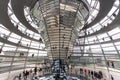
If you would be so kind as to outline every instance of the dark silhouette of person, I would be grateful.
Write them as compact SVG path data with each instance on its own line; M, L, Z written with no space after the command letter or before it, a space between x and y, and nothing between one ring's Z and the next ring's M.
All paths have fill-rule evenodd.
M102 71L97 72L99 73L100 79L103 78L103 74Z
M26 69L25 75L26 79L28 77L29 73Z
M35 67L34 70L35 76L37 73L37 67Z
M32 57L34 57L34 54L32 54Z
M111 80L114 80L113 76L111 74Z
M21 80L21 72L18 77L19 79L20 80Z
M107 63L108 68L110 65L108 60Z
M112 60L111 65L114 69L115 65L114 67L114 62Z
M2 52L2 48L0 48L0 54Z

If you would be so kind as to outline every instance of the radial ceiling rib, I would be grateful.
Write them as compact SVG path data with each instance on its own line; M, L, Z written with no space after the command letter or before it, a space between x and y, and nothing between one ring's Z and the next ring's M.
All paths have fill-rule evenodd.
M99 0L100 2L100 10L98 14L94 20L89 24L84 27L83 29L91 27L97 23L105 17L111 9L113 5L115 0Z

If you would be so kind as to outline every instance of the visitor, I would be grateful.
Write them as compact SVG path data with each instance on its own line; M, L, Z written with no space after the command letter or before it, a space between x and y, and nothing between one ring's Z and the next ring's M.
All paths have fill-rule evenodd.
M21 41L18 41L18 45L21 45L22 44Z
M25 78L25 69L23 72L23 78Z
M97 80L98 76L98 74L95 70L94 72L94 76Z
M18 77L19 79L20 80L21 80L21 72Z
M6 39L9 37L5 34L3 34L3 38Z
M111 61L111 65L113 69L115 66L114 67L114 63L115 62Z
M92 79L94 79L93 75L94 73L92 70L91 73Z
M113 76L111 74L111 80L114 80Z
M37 73L37 67L35 67L34 70L35 76Z
M85 77L87 73L87 70L85 68L84 71Z
M104 37L102 39L104 42Z
M0 54L2 52L2 48L0 48Z
M18 29L18 25L16 25L17 30Z
M88 71L88 76L90 76L90 72L91 73L89 69Z
M34 54L32 54L32 57L34 57Z
M107 63L108 68L110 65L108 60Z
M102 71L100 71L98 72L101 79L103 78L103 75Z
M42 39L40 37L39 41L42 42Z
M27 80L28 71L27 73L27 69L25 73L25 77Z
M111 14L115 17L117 16L115 13Z

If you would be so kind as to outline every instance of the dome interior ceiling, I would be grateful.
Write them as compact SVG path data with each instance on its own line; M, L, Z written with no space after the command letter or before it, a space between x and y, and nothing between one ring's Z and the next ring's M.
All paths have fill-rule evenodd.
M38 57L42 59L44 58L42 57L48 58L47 53L47 49L44 42L42 41L42 37L37 29L41 30L43 29L38 27L38 25L42 25L43 25L44 21L42 21L38 24L37 21L33 21L33 17L31 17L31 15L30 11L34 6L37 1L38 0L0 0L0 51L1 49L0 58L0 64L9 62L11 64L7 65L3 65L3 67L7 66L11 66L15 65L14 62L18 58L20 53L24 53L23 60L21 65L25 66L31 64L33 64L34 67L35 65L34 61L29 63L29 59L33 53L35 56L36 63L40 61ZM74 61L76 59L80 57L90 57L101 56L106 58L104 59L120 59L119 55L120 53L120 21L119 23L120 16L119 7L120 9L120 4L119 0L87 0L90 11L87 21L84 26L78 33L78 35L74 43L74 48L70 59ZM74 7L67 6L69 12L69 10L74 12ZM7 61L2 59L7 58L10 59ZM62 7L65 4L61 4ZM14 59L11 58L14 56ZM58 0L54 0L54 2L56 1ZM2 71L0 72L4 72L6 71ZM50 4L53 5L53 3ZM71 9L68 8L70 7ZM68 23L63 23L66 24ZM6 72L8 71L7 69Z

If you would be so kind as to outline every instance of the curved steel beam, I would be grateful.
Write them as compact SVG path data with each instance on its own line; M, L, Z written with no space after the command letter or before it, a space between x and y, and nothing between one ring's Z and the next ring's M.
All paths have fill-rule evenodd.
M38 33L38 30L31 26L26 19L24 14L24 10L25 2L29 2L29 0L28 1L22 0L11 0L11 5L14 12L14 13L20 22L30 30L36 33ZM25 4L29 6L31 5ZM31 4L32 4L32 3L31 2Z
M97 16L90 24L86 25L83 29L91 27L97 23L105 17L111 9L115 0L99 0L100 4L100 10Z

